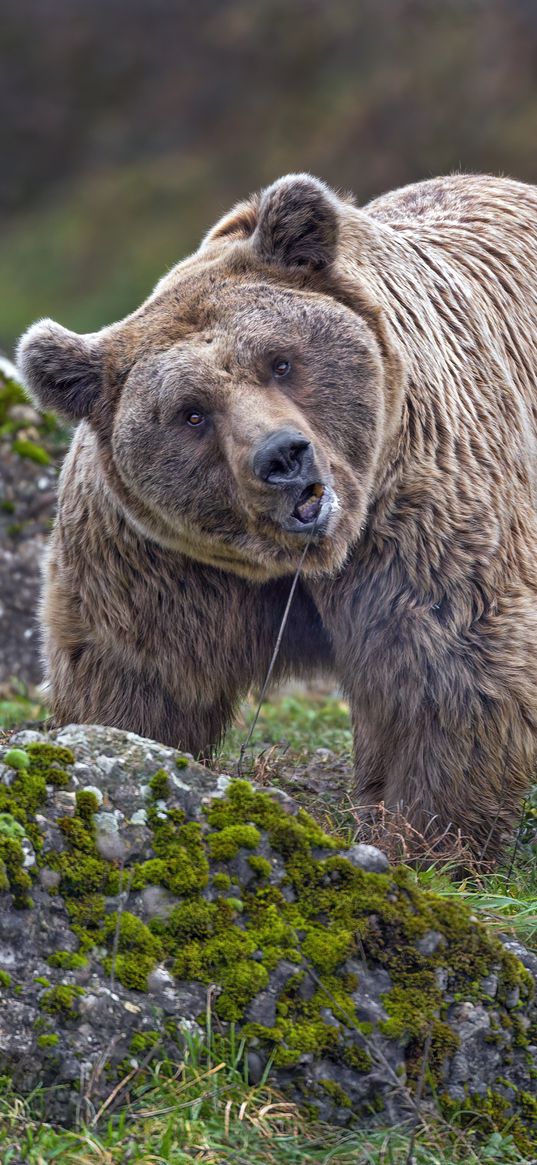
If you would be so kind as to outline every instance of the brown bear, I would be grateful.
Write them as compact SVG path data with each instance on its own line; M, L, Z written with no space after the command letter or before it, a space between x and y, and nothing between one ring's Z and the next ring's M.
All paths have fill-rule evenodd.
M537 189L510 180L458 175L417 184L379 198L362 210L309 175L290 175L237 207L211 230L198 251L166 275L143 306L121 322L81 337L46 319L33 326L21 340L18 366L38 404L80 423L62 473L58 515L50 546L42 611L51 701L57 721L92 721L122 727L197 753L218 743L243 692L264 679L294 572L307 543L302 571L276 666L279 677L331 667L350 701L354 734L357 803L402 808L418 830L460 828L478 855L499 852L534 770L537 746Z

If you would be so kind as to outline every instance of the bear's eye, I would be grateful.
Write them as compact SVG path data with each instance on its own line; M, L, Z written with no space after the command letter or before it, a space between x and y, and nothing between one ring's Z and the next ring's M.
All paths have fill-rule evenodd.
M200 412L196 410L193 410L186 414L186 420L189 425L193 427L198 427L203 424L205 420L205 416Z
M272 368L273 374L277 379L282 379L288 376L291 370L291 362L285 359L278 358L278 359L274 361Z

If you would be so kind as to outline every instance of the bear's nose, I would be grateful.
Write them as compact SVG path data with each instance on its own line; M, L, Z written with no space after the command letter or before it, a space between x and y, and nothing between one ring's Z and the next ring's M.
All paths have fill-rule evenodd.
M252 468L256 477L269 484L276 485L283 485L299 477L302 471L306 454L311 448L311 442L300 433L286 430L279 430L265 439L255 452L252 462Z

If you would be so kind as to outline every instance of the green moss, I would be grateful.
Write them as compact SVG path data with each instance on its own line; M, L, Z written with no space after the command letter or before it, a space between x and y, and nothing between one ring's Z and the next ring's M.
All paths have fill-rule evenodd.
M32 770L46 776L51 768L58 766L73 765L75 762L75 757L72 751L66 747L44 742L33 742L25 746L25 750L29 754Z
M355 1071L362 1072L370 1072L372 1067L372 1059L370 1054L363 1047L356 1044L348 1045L344 1050L343 1055L344 1063L350 1067Z
M110 957L104 961L105 969L109 972L113 972L115 976L125 987L143 991L147 990L147 978L162 955L162 947L159 939L140 919L125 910L121 915L114 913L106 917L102 931L102 939L118 950L114 960Z
M167 922L166 931L175 940L181 942L187 942L193 939L205 939L211 936L218 928L221 916L218 906L202 899L184 902L173 909Z
M46 857L48 866L60 875L59 892L68 899L73 898L80 900L95 894L116 895L120 888L120 872L100 856L97 848L93 823L93 815L99 807L98 799L92 791L81 790L76 793L76 813L71 817L60 818L57 823L67 844L66 849L61 852L48 853ZM67 901L67 910L71 909Z
M24 853L19 839L6 834L0 833L0 861L2 865L4 888L11 892L14 906L18 908L28 908L33 904L29 893L32 883L30 875L24 870Z
M183 755L179 755L176 759L175 763L177 768L182 769L187 768L189 764L189 758Z
M21 749L9 749L2 760L16 770L10 786L0 786L0 813L6 813L22 826L37 850L41 844L41 834L32 819L36 813L45 802L47 797L47 784L57 783L64 784L69 780L68 775L57 765L74 764L74 757L71 751L60 746L34 742ZM28 905L28 896L16 895L17 905Z
M267 969L261 964L242 959L233 967L228 967L223 976L223 989L218 999L217 1013L225 1020L233 1022L242 1019L247 1005L259 991L265 990L269 981L269 975Z
M67 912L70 918L73 931L79 940L81 952L86 951L98 944L105 915L106 902L103 894L90 893L82 896L79 900L66 898L65 904Z
M248 858L249 865L256 877L260 879L266 879L270 876L272 869L271 863L266 859L259 855L253 855Z
M531 1094L525 1091L519 1091L517 1098L521 1109L522 1115L525 1119L534 1123L537 1131L537 1096Z
M166 799L170 791L169 774L163 769L159 769L151 779L149 783L153 796L157 799Z
M177 826L177 820L183 820L183 814L178 814L175 820L169 812L164 820L150 814L150 822L153 828L153 847L156 857L138 865L133 872L132 889L139 889L148 884L160 884L178 896L189 896L198 894L207 886L209 879L209 864L200 824L193 822Z
M24 750L17 748L12 748L5 753L2 759L4 764L17 770L21 770L28 769L30 765L30 759L28 755Z
M294 1064L305 1050L323 1051L334 1042L334 1030L325 1024L319 1014L337 998L336 1018L348 1029L353 1025L354 1006L349 994L342 992L336 969L353 949L354 935L358 932L366 959L377 961L387 969L394 986L383 998L388 1015L385 1031L407 1043L410 1075L418 1064L429 1031L432 1035L430 1057L432 1068L440 1076L442 1066L457 1046L457 1039L441 1015L444 1004L435 973L439 967L450 966L454 990L460 981L465 997L480 996L479 979L493 967L500 968L504 991L514 975L519 986L529 990L527 976L516 960L508 959L500 943L482 927L470 921L468 908L430 894L422 894L409 873L401 870L378 876L354 868L343 856L317 856L319 849L328 850L337 844L303 813L292 819L279 806L241 781L231 785L225 798L213 802L206 816L211 826L224 830L242 823L266 829L272 845L286 857L287 881L295 896L295 902L278 901L276 919L269 918L267 902L261 906L255 895L245 895L246 929L255 939L269 969L274 959L289 955L289 949L310 959L327 990L318 992L307 1006L299 999L279 998L277 1026L264 1031L257 1025L255 1035L271 1045L277 1063ZM433 929L449 936L448 952L441 943L433 955L422 955L416 945L417 940ZM204 974L203 951L190 951L189 966L191 973ZM367 1050L347 1048L344 1055L357 1058L365 1071L370 1065ZM263 875L270 873L257 854L251 857L252 868ZM261 919L264 910L267 923L265 935ZM301 954L296 934L302 932Z
M132 892L152 884L165 888L180 899L167 918L154 918L148 926L129 912L106 914L106 898L119 892L119 871L98 854L93 827L97 798L86 790L78 794L75 815L59 821L66 845L63 853L46 854L46 862L60 874L60 888L80 950L78 957L57 951L49 965L73 970L64 959L80 958L94 946L106 949L104 968L129 989L146 990L149 972L166 959L177 977L220 986L214 1009L221 1020L243 1024L243 1034L262 1042L277 1066L294 1066L305 1053L333 1057L354 1070L368 1072L372 1064L365 1044L372 1025L358 1023L353 995L358 977L342 974L342 964L358 950L368 965L384 967L392 984L382 1000L387 1015L382 1032L403 1043L408 1078L418 1075L426 1040L431 1036L429 1063L432 1084L439 1087L445 1062L458 1043L447 1023L445 999L437 984L437 970L449 969L451 995L482 1000L480 981L493 969L499 980L494 1007L509 1025L508 1038L528 1045L528 1035L519 1019L501 1005L516 985L525 1001L532 990L530 977L494 936L472 919L466 904L421 892L410 872L398 869L375 875L356 868L342 854L333 852L342 842L328 836L306 813L288 814L277 801L243 781L231 782L224 797L209 802L203 823L186 821L183 811L155 804L170 794L168 776L161 769L152 779L147 814L154 856L126 868ZM29 767L16 769L11 788L0 790L10 797L17 782L21 798L0 806L24 830L32 827L31 817L44 799L51 769L70 765L75 758L33 754L28 745ZM297 967L277 997L275 1021L271 1027L243 1023L252 999L269 985L270 974L283 960ZM20 873L20 837L1 837L0 843L15 848L1 855L10 884ZM270 885L271 865L258 850L268 840L284 861L282 884ZM447 937L430 955L422 954L417 942L433 930ZM238 885L235 857L244 848L254 877ZM76 999L48 994L43 1007L72 1008ZM214 872L210 863L217 861L225 867Z
M354 937L352 932L344 930L335 930L329 926L325 928L310 928L302 946L303 955L310 960L316 968L323 973L330 973L350 955L354 946Z
M292 1020L278 1019L274 1028L266 1028L257 1024L246 1024L243 1032L247 1037L259 1039L264 1043L272 1043L272 1058L275 1066L284 1068L296 1065L304 1054L311 1053L320 1058L336 1054L339 1040L339 1029L328 1024L320 1018L312 1019L296 1017Z
M143 992L147 991L148 976L156 965L156 961L151 955L137 953L117 954L114 959L108 957L102 962L108 974L114 973L116 979L128 989Z
M131 1054L136 1056L140 1055L144 1055L159 1043L161 1035L158 1031L152 1030L136 1033L132 1038L129 1045L129 1050Z
M119 892L119 872L102 859L94 854L85 852L73 842L73 834L70 827L65 829L63 821L61 827L71 843L71 848L61 853L47 853L48 866L60 875L59 891L63 896L84 897L89 893L101 892L107 895L113 895Z
M260 841L260 832L254 825L242 824L227 825L220 831L210 834L208 838L209 853L214 861L228 861L233 859L241 848L255 849Z
M0 987L5 988L9 988L11 985L11 977L9 973L3 970L0 970Z
M68 970L75 970L84 968L88 965L88 961L86 957L78 953L70 952L66 950L62 950L54 953L48 957L47 962L50 967Z
M51 985L50 980L44 976L35 976L33 981L39 985L46 987L50 987Z
M37 1039L37 1045L43 1049L56 1047L59 1042L59 1036L54 1033L40 1035Z
M257 790L246 781L236 780L230 783L225 798L214 798L207 813L207 819L211 827L220 830L233 825L250 823L268 831L270 840L281 838L284 849L288 848L291 836L302 847L318 846L330 849L345 847L345 842L326 834L314 819L301 809L295 818L290 816L282 808L275 799ZM275 848L282 848L276 844Z
M71 775L64 770L52 767L48 770L46 779L48 784L58 787L66 787L71 784Z
M41 1008L48 1013L68 1017L73 1015L75 1011L75 1002L78 996L85 994L83 990L80 986L66 985L58 985L45 992L40 1001Z
M338 1107L348 1108L352 1108L352 1103L350 1098L343 1088L332 1080L325 1078L320 1078L319 1083L320 1087L327 1093Z
M45 448L26 438L16 437L12 444L12 448L20 457L28 459L42 465L48 465L52 462L50 455Z
M231 908L233 912L239 914L243 912L244 908L243 900L235 897L227 897L224 902Z
M130 951L153 955L157 959L161 954L160 942L143 922L136 916L127 911L123 911L120 916L116 913L107 916L103 929L103 936L107 938L112 937L117 940L117 949L121 952Z
M13 839L21 838L25 836L25 830L15 819L11 814L3 812L0 815L0 834Z
M89 825L93 816L100 809L99 800L94 792L87 790L77 790L76 795L76 813Z
M534 982L533 977L528 969L522 966L517 958L509 951L505 951L505 959L502 971L502 977L499 989L498 999L503 1003L507 994L518 986L522 1001L532 998L534 990Z
M196 940L177 947L173 970L179 978L194 979L208 983L219 976L224 976L228 968L233 968L237 963L254 955L257 948L254 940L249 934L235 926L231 926L203 942Z

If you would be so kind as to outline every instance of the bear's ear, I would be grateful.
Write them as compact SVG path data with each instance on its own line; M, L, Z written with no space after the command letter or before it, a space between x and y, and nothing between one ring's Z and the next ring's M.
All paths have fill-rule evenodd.
M78 420L88 417L101 391L103 382L102 355L98 336L82 336L68 330L51 320L45 319L31 326L20 340L17 353L17 365L24 385L41 408L58 412L71 420Z
M237 204L211 228L203 241L202 245L223 239L229 239L234 240L248 237L252 235L257 223L256 199L249 202L242 202Z
M331 265L336 255L339 227L339 219L342 206L336 194L321 181L307 174L285 176L261 193L257 225L252 238L252 244L263 261L293 268L308 268L313 271L319 271Z

